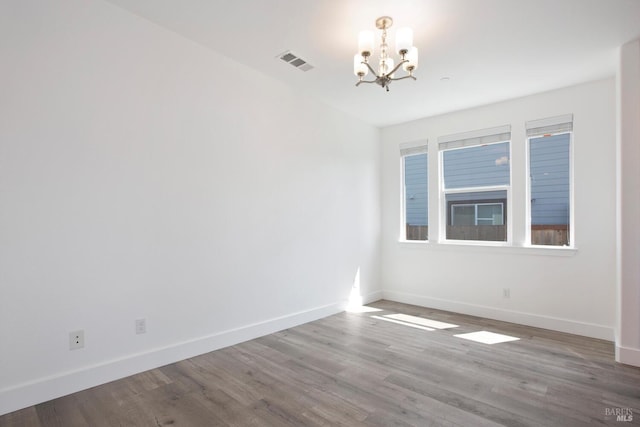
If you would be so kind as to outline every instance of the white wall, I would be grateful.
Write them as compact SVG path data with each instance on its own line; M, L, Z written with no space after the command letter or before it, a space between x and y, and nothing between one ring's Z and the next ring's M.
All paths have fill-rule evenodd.
M510 321L612 340L615 321L616 188L615 123L615 82L614 78L417 121L382 129L383 270L382 277L385 298L399 301ZM401 221L400 214L401 195L399 143L429 139L430 235L437 238L438 218L438 170L437 137L496 126L512 125L512 220L514 247L479 247L438 243L399 243ZM575 250L541 250L522 247L525 240L526 182L525 169L525 121L574 113L574 146ZM503 298L503 288L510 288L510 299Z
M640 201L640 39L621 46L619 68L617 78L618 104L618 174L619 182L618 201L619 216L618 240L618 299L616 349L616 360L625 363L640 366Z
M113 379L337 312L344 306L359 269L362 295L368 300L379 297L379 131L294 92L279 83L107 3L95 0L19 1L0 3L0 204L0 414ZM86 348L70 352L67 334L77 329L85 330ZM147 334L134 335L134 319L147 318Z

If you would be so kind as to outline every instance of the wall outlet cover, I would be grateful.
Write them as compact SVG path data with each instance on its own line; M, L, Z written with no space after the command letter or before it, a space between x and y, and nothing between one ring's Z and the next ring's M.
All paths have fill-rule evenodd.
M69 333L69 349L71 350L75 350L79 349L84 348L85 342L84 335L84 331L82 330L78 330Z
M146 319L136 319L135 324L135 330L136 334L142 334L146 333Z

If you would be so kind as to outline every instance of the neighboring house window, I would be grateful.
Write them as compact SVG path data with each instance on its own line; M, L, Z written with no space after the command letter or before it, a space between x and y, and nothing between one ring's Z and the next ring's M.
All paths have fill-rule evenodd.
M423 141L418 146L417 143L405 144L401 145L403 191L403 208L404 224L402 232L405 240L428 240L428 164L427 147Z
M530 245L570 246L572 241L571 219L572 215L571 192L571 139L573 127L573 115L555 117L532 121L526 123L529 154L529 193Z
M439 149L441 153L443 206L446 219L445 240L507 241L507 212L510 189L510 126L488 129L443 137L439 138Z
M480 203L472 200L456 202L452 201L449 202L450 224L454 226L479 225L504 225L505 221L505 204L506 200L486 200Z

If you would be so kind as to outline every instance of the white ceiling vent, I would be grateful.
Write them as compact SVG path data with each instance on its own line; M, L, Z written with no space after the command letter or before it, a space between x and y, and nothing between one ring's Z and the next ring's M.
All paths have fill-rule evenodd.
M314 68L314 67L304 60L289 51L287 51L277 56L277 58L281 59L282 61L286 62L302 71L308 71Z

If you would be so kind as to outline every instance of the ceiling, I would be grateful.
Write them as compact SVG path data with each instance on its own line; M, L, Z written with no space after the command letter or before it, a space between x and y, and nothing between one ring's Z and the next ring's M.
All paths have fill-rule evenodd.
M640 0L264 0L108 0L108 1L263 73L285 82L301 93L305 93L375 126L385 126L540 92L615 75L618 46L640 37ZM395 25L390 30L389 45L393 51L395 29L406 26L414 29L414 43L420 52L420 66L415 74L418 80L394 82L389 93L376 85L355 86L357 79L353 74L353 57L357 49L357 37L360 30L375 30L375 18L384 15L392 16ZM311 71L303 72L278 59L279 54L289 50L315 67ZM376 48L380 32L376 30Z

